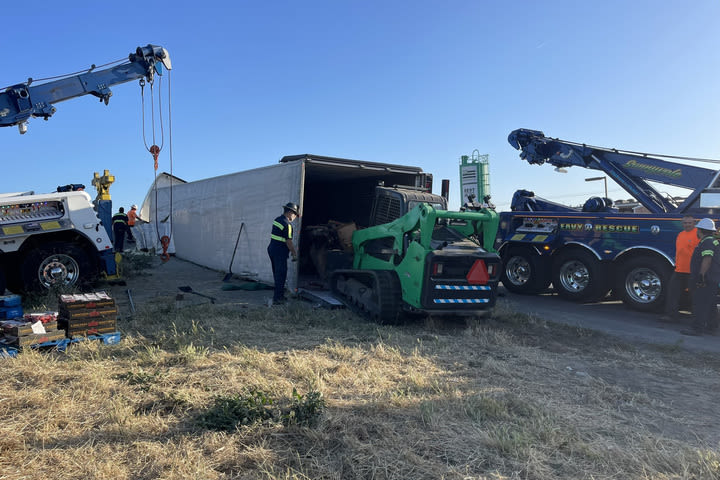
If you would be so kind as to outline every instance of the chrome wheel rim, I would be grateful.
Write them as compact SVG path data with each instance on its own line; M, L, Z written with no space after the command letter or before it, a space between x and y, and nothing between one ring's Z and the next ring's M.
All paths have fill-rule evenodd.
M77 261L71 256L64 254L55 254L44 259L40 264L38 271L38 278L40 282L44 287L48 288L52 286L60 284L70 286L74 285L78 282L80 271Z
M523 257L516 256L510 258L505 267L505 273L508 280L513 284L519 286L527 284L531 278L531 268L529 262Z
M590 273L587 267L583 262L576 260L571 260L562 265L559 272L559 279L563 289L569 292L577 293L586 289L590 282Z
M658 299L662 290L662 282L660 278L654 270L644 267L639 267L629 272L625 280L625 288L627 293L632 300L638 303L646 304L651 303Z

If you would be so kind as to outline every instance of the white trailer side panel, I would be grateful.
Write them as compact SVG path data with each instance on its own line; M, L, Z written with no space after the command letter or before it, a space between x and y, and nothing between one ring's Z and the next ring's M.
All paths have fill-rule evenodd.
M289 162L173 186L172 195L172 227L176 256L204 266L226 272L229 267L240 228L244 224L231 270L236 274L249 273L257 280L273 284L272 271L266 249L269 243L272 221L283 212L282 206L289 202L301 203L303 172L303 162ZM164 218L170 214L170 193L167 187L158 190L158 218ZM288 261L288 288L295 289L297 282L297 264ZM151 223L154 219L155 195L149 195ZM294 243L299 241L300 219L294 222Z

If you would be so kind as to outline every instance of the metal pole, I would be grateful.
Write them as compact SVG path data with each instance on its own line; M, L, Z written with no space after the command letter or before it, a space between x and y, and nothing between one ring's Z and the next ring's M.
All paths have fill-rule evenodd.
M603 180L604 184L605 199L606 198L608 198L607 180L607 176L603 176L599 177L595 177L587 178L585 180L586 182Z
M129 300L130 309L132 314L136 313L135 312L135 307L134 302L132 296L131 290L127 288L126 292Z

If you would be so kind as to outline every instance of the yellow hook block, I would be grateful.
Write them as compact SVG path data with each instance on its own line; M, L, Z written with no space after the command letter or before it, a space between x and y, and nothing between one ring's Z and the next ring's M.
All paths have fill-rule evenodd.
M96 188L98 193L95 201L104 200L111 200L111 195L110 197L109 190L110 187L115 180L115 176L110 174L109 170L106 169L101 177L98 172L94 172L94 176L92 181L92 185Z

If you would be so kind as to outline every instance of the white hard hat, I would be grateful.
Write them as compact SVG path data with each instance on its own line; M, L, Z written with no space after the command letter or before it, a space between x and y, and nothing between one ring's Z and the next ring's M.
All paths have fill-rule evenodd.
M696 228L709 231L715 231L716 229L715 224L713 220L708 218L703 218L696 224Z
M131 209L136 209L138 208L136 204L135 206L134 203L131 207Z

